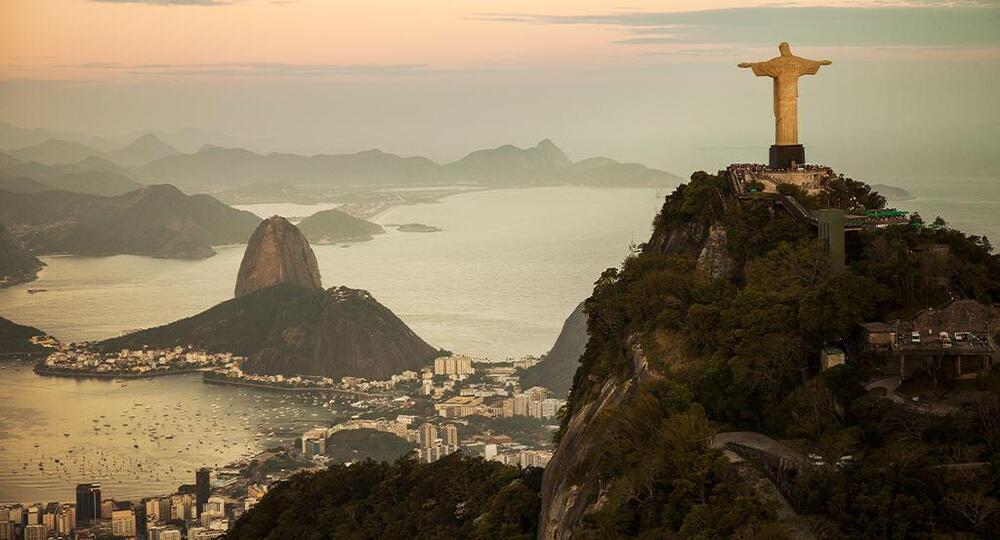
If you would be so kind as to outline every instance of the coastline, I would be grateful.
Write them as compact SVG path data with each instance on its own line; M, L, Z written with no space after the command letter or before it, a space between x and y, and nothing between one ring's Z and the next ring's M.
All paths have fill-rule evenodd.
M328 392L363 397L380 397L379 395L356 391L345 390L340 388L324 387L294 387L283 385L276 385L258 382L235 380L228 377L220 376L212 376L210 372L206 372L203 376L203 383L208 384L249 387L284 392L300 392L304 393L321 392Z
M85 379L137 379L161 377L166 376L200 372L204 372L207 368L187 368L157 372L137 373L84 372L73 370L67 370L47 368L39 363L36 363L32 370L36 375L68 378Z

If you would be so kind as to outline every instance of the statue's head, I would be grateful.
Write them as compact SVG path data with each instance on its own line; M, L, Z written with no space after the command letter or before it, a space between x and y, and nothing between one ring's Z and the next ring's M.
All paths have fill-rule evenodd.
M779 49L781 56L792 56L791 49L790 51L790 46L787 42L783 42L779 44Z

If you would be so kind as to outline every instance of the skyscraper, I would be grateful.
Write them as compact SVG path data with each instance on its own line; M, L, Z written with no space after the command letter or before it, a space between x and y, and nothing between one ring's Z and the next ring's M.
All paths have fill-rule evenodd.
M207 468L201 468L196 471L196 504L198 515L200 516L204 510L204 504L208 501L211 492L210 479L210 470Z
M453 447L458 445L459 438L458 437L458 430L456 426L452 424L448 424L450 425L445 426L445 445Z
M77 526L85 526L91 524L101 518L101 485L98 483L88 483L84 484L78 484L76 488L76 504Z
M437 431L435 425L428 423L426 423L421 426L421 443L424 448L430 448L434 446L437 438Z

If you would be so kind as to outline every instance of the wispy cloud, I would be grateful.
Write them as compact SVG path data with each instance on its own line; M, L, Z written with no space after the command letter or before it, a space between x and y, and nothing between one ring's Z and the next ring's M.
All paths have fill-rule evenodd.
M784 40L805 45L907 46L969 46L1000 45L1000 1L986 2L867 2L850 7L798 7L776 6L679 12L625 11L591 14L486 13L473 16L475 20L508 23L555 25L589 25L604 26L620 30L623 36L612 42L622 45L658 45L680 43L768 43Z
M141 4L163 6L220 6L232 4L234 0L89 0L92 2L99 3L122 4Z
M249 76L294 77L369 76L400 76L420 74L431 72L427 65L420 64L305 64L262 62L171 64L167 63L129 64L109 62L91 62L79 64L63 65L58 67L94 70L104 70L119 71L141 75L194 76Z

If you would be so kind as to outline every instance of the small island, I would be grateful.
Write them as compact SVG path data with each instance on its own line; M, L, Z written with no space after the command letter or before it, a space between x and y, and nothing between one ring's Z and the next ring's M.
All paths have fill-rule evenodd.
M379 225L351 215L338 209L331 209L318 212L298 223L299 229L311 243L323 245L347 242L356 242L373 240L373 235L381 234L385 231Z
M441 228L418 223L407 223L409 224L395 225L396 229L401 232L414 233L430 233L443 231Z
M902 188L885 184L875 184L871 186L888 200L893 201L904 201L911 200L915 198L910 192Z

